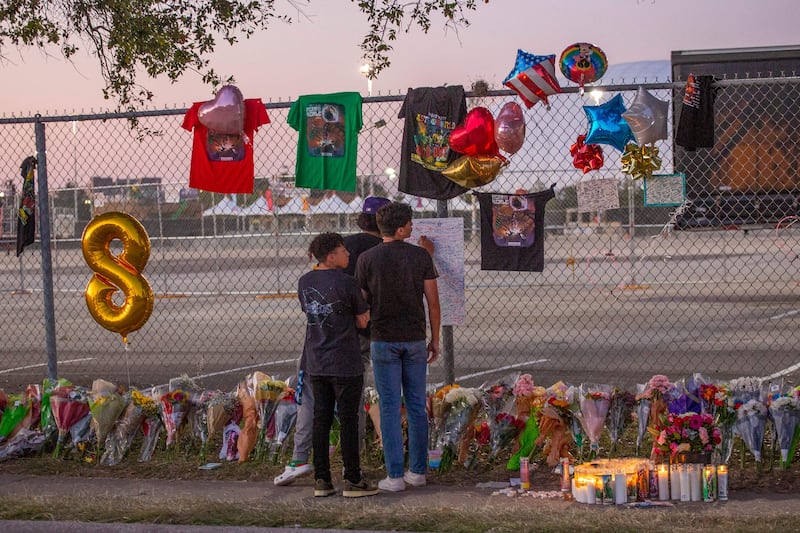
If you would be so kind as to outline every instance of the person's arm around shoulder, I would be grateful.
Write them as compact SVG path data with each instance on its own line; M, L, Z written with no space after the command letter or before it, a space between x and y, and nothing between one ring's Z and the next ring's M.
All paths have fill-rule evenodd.
M431 340L427 347L428 356L427 361L430 364L436 361L440 352L440 347L439 343L440 339L441 312L440 308L437 279L426 279L424 282L424 294L428 307L428 312L431 330Z
M370 319L370 314L369 309L363 313L355 316L356 327L360 329L366 328L369 323Z

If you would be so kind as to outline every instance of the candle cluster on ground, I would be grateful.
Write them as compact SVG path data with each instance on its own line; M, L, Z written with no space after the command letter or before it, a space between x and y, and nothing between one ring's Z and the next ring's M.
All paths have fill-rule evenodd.
M571 486L573 497L578 503L597 504L624 504L631 502L652 500L699 501L712 502L718 499L723 501L728 499L727 490L728 473L726 465L682 464L658 464L639 458L621 458L619 459L602 459L575 466Z

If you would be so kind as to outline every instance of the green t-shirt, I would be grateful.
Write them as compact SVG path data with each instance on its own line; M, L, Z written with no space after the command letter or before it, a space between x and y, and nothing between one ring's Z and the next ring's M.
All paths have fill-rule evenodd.
M356 164L358 133L362 126L362 98L358 92L344 92L340 93L301 96L290 108L287 121L290 126L299 132L297 153L295 185L299 187L354 192L356 184Z

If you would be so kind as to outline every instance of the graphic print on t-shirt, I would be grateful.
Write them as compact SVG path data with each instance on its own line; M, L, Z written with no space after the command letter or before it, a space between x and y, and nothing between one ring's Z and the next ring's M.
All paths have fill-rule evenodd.
M447 167L450 152L449 143L449 137L456 124L447 120L445 117L432 113L428 115L416 114L416 127L414 136L415 150L411 155L411 160L430 170L441 171Z
M308 151L308 155L314 157L343 157L345 152L345 109L343 105L330 103L324 104L315 103L306 106L306 131Z
M209 130L207 135L206 144L206 149L209 161L242 161L245 156L244 136L240 134L227 134L214 132Z
M334 313L333 306L336 302L328 302L325 296L315 288L309 287L304 290L302 295L309 326L314 326L323 327L330 315Z
M494 241L497 246L504 247L519 247L526 248L532 246L535 241L535 203L524 196L492 195L492 224Z

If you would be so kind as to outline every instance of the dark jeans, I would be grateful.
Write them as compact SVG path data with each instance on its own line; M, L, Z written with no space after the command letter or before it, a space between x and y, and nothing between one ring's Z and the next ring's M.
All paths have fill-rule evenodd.
M340 435L341 452L344 465L344 478L353 483L360 483L361 477L359 450L358 411L362 408L363 375L352 377L310 376L314 397L314 411L312 444L315 479L331 481L329 450L329 437L336 406L341 428Z

